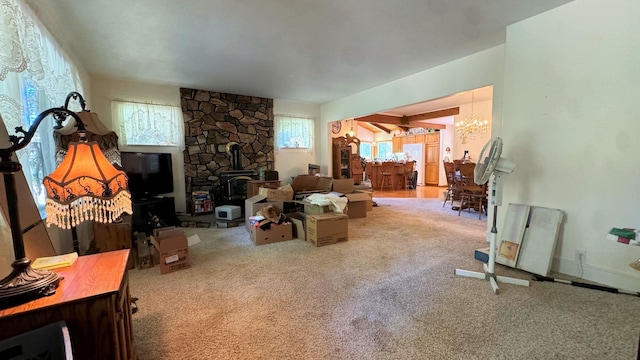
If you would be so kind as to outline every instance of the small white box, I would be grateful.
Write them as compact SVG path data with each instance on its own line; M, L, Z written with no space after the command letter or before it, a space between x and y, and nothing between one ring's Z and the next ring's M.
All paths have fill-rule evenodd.
M241 207L233 205L225 205L223 206L219 206L215 208L216 219L233 220L241 217Z

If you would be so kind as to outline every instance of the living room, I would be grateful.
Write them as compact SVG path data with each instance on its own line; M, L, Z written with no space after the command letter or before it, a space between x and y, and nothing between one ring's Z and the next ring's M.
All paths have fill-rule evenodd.
M275 153L275 169L287 177L305 170L307 163L321 164L324 173L331 168L330 145L330 122L374 113L491 85L493 89L492 136L500 136L504 141L503 153L516 161L517 168L504 182L503 204L526 204L563 210L565 217L553 258L553 271L621 289L640 291L639 273L628 265L640 257L640 249L604 239L609 230L615 227L637 228L639 197L634 180L640 176L638 167L632 166L640 149L633 135L640 130L640 111L634 103L640 77L636 64L640 54L636 44L640 25L634 17L640 10L636 1L618 0L606 3L592 0L576 0L507 26L505 39L497 45L382 83L321 103L273 99L274 112L316 119L316 150L312 153L301 151L285 161ZM92 73L85 94L89 108L98 114L107 127L113 126L111 102L118 99L180 106L180 86L117 79ZM357 358L394 357L383 344L370 339L384 339L389 330L371 318L359 324L357 315L351 325L370 337L357 337L357 331L348 333L358 345L375 347L379 353L361 353L330 336L332 326L344 331L340 317L352 310L364 317L368 308L342 307L332 323L315 324L323 329L295 328L307 332L321 331L322 335L341 344L321 354L330 358ZM489 332L496 352L482 349L484 357L503 358L503 354L514 354L491 332L501 332L499 326L470 327L451 330L451 339L460 336L482 348L482 335L473 331ZM610 340L606 334L591 334L593 351L605 358L616 358L612 354L622 350L623 358L634 358L639 326L627 325L632 333L624 341L624 349L596 352ZM497 299L506 296L525 297L530 290L512 287L494 299L481 295L484 283L477 288L470 279L454 279L471 288L465 299L470 306L481 300L506 307L510 301ZM406 357L429 358L429 338L411 335L410 340L420 344L408 353L393 345L393 350ZM548 305L576 290L554 288L522 302ZM606 303L614 309L620 304L628 305L626 321L638 323L637 303L627 303L624 295L607 295ZM166 315L149 310L144 322L162 327L164 332L180 324L159 321ZM306 332L294 337L300 348L289 348L293 358L298 350L302 357L310 357L304 348ZM593 289L579 294L590 301L601 301L606 296ZM217 247L218 255L238 250L238 242L232 242ZM451 284L434 277L435 292L447 292ZM432 257L422 252L431 262L448 260L447 252L435 252ZM177 173L175 194L176 198L187 192ZM284 338L274 336L274 343L263 337L264 345L274 350ZM481 244L486 229L474 228L475 245ZM160 338L144 348L171 346L188 351L176 344L166 345ZM431 272L453 274L449 261L444 268L432 267ZM224 348L227 358L239 357L238 348ZM564 302L557 316L577 311ZM585 263L579 263L575 257L577 249L587 252ZM459 358L475 358L472 352L456 353L444 353ZM262 313L250 319L270 319L268 308L261 307ZM539 347L548 334L539 334L530 342ZM237 319L221 315L220 320L230 328ZM198 337L197 333L178 331L176 338ZM365 288L359 295L379 296L372 288ZM190 304L180 311L198 313L198 306ZM423 236L407 230L401 234L409 238ZM272 323L284 328L284 318L276 317ZM185 202L176 200L176 211L184 211ZM536 323L536 314L518 320ZM421 292L413 295L429 301L429 293ZM394 345L403 344L403 338L391 336ZM187 358L208 358L202 354L188 353ZM166 148L145 147L144 151L167 151ZM498 213L498 224L503 223L505 211ZM59 28L64 27L64 19L53 20ZM185 291L201 291L195 283ZM174 161L182 156L181 150L175 149ZM213 326L202 318L201 328ZM255 256L255 250L245 249L247 256ZM425 323L422 332L435 331ZM495 321L508 322L508 317L497 317ZM430 230L420 225L419 229L429 235ZM256 357L271 358L267 351ZM382 314L380 308L373 308L373 314ZM579 334L566 342L579 341ZM219 346L224 347L224 340L217 339ZM287 297L296 290L287 288ZM515 316L517 311L509 309L508 314ZM270 279L281 285L287 281ZM475 266L471 260L463 266ZM64 39L63 31L55 35ZM359 229L363 236L371 235ZM139 358L151 358L139 353Z

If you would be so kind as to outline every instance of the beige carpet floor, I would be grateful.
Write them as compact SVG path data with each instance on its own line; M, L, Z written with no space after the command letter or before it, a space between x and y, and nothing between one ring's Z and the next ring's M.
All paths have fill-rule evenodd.
M487 281L454 276L455 268L481 271L481 264L473 258L473 249L488 246L484 239L485 224L475 213L459 215L436 199L376 199L379 205L366 218L349 220L349 242L317 248L298 239L259 247L253 245L244 227L228 228L184 229L187 234L198 234L202 242L190 247L192 268L161 276L158 267L129 271L131 292L137 297L139 310L133 317L135 345L140 359L588 359L635 359L640 331L640 298L548 282L532 282L530 288L501 283L501 293L494 296ZM496 274L529 279L531 274L496 265Z

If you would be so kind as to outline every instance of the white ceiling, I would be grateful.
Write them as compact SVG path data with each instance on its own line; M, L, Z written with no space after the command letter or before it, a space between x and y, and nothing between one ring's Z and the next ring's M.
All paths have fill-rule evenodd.
M133 0L59 0L53 1L25 0L62 43L76 55L90 74L150 83L168 84L205 90L318 103L328 102L468 55L505 42L505 26L563 4L571 0L406 0L401 1L377 0Z

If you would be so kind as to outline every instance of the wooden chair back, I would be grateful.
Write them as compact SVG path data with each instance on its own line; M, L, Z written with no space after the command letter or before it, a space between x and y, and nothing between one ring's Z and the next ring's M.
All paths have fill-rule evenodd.
M469 209L474 208L477 210L480 218L482 214L482 208L486 209L487 197L487 184L476 184L474 180L474 172L476 164L474 163L460 163L460 176L456 178L456 185L460 192L462 203L467 202L467 206ZM462 209L461 205L459 209L459 215Z
M387 174L392 175L396 164L393 162L383 162L382 165L382 169L381 167L382 174Z
M443 163L447 181L448 186L450 187L455 186L455 166L453 162L448 162L443 160Z
M408 175L412 175L415 168L416 161L414 160L412 161L406 162L404 166L404 173Z
M455 171L458 171L460 168L460 163L461 165L463 161L459 159L455 160L453 160L454 167Z
M475 192L483 192L486 188L486 184L479 185L474 182L474 172L476 164L474 163L461 163L459 170L461 175L457 178L456 183L457 187L462 191Z

